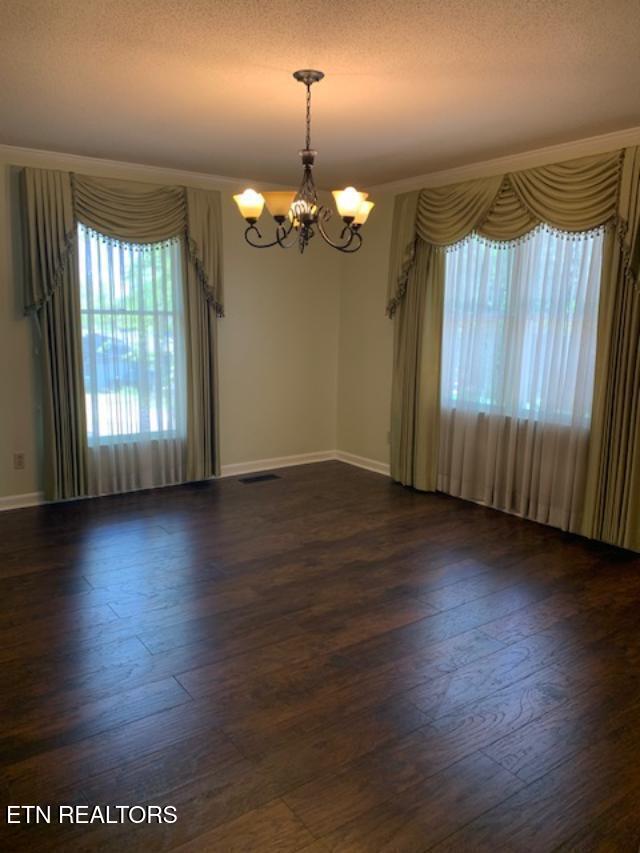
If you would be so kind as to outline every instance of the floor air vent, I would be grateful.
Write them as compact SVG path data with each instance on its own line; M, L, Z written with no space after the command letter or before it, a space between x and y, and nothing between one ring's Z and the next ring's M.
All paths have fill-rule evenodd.
M249 476L242 478L238 481L245 484L248 484L267 481L281 479L281 477L277 475L273 474L259 474L257 475Z

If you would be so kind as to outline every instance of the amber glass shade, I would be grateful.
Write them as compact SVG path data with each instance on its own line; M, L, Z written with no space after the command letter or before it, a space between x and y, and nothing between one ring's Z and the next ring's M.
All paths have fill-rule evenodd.
M355 215L354 224L358 225L362 225L366 222L371 211L374 206L374 202L368 201L366 200L361 202Z
M332 193L340 216L344 218L354 218L361 203L366 200L368 194L359 192L353 187L348 187L343 190L336 190Z
M267 209L272 216L285 218L288 216L290 207L295 195L295 191L273 191L264 193L264 198Z
M242 216L247 220L252 219L257 220L261 215L265 202L264 196L249 188L242 193L233 196Z

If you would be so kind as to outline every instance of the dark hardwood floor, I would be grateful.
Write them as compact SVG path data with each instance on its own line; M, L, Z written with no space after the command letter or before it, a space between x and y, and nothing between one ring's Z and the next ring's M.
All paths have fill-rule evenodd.
M3 850L122 851L187 850L321 853L325 851L638 851L640 832L640 557L441 495L423 495L393 484L388 479L335 462L281 470L279 479L249 484L228 480L0 514L0 761L3 804L170 805L178 810L175 824L10 825L2 815Z

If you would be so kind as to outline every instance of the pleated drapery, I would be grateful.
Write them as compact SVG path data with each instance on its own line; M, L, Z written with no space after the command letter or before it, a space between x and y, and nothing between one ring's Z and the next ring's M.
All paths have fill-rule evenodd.
M440 427L439 393L424 388L424 343L431 336L441 340L445 249L475 233L490 240L516 241L540 225L563 231L584 232L608 226L603 262L594 394L584 515L581 532L629 548L640 549L640 316L638 278L640 263L640 157L637 147L513 173L405 194L396 199L390 260L387 313L396 319L391 427L391 473L395 480L424 489L435 489ZM439 385L439 345L432 342L431 378ZM440 263L423 261L433 253L444 256ZM424 309L430 302L441 313L431 316Z
M626 149L619 191L617 232L608 235L603 268L590 453L590 471L586 489L585 518L581 532L585 535L640 552L640 147Z
M414 191L396 196L394 210L390 250L390 268L387 310L388 316L393 316L397 308L401 303L407 290L408 278L414 264L416 243L416 220L419 191Z
M52 428L47 428L46 413L44 443L46 471L53 472L45 477L45 497L52 500L90 494L86 468L86 432L78 297L75 229L79 223L107 238L126 244L157 243L179 237L183 247L188 386L187 479L204 479L219 472L217 411L215 316L223 316L222 254L220 199L219 192L180 187L158 187L140 183L28 168L24 170L27 270L25 285L25 312L44 318L60 304L65 306L65 323L49 326L56 339L43 354L43 378L45 405L50 398Z
M79 301L78 273L72 196L69 175L62 172L27 169L23 172L24 190L25 263L26 267L24 300L27 313L37 312L38 334L38 348L42 364L42 391L44 454L43 486L45 495L53 500L88 494L88 451L86 430Z
M437 488L438 456L430 450L439 442L440 388L445 255L419 239L415 252L415 258L407 275L407 291L397 315L394 331L394 364L391 409L391 470L393 478L405 485L412 485L421 490L433 491Z

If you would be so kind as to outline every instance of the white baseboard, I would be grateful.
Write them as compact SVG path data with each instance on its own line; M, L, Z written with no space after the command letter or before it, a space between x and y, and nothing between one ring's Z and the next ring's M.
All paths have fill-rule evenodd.
M0 511L30 507L42 504L44 501L43 493L39 492L29 493L0 497Z
M390 468L389 464L350 453L342 451L336 451L334 458L347 464L380 474L390 476Z
M389 465L381 462L342 451L330 450L332 451L321 451L225 465L221 469L221 477L224 478L294 466L329 461L338 461L373 472L389 476ZM0 512L8 510L37 506L45 502L42 492L29 493L0 497Z
M390 468L388 464L343 451L335 450L331 451L322 451L296 455L225 465L221 469L221 478L230 477L293 466L328 461L339 461L370 471L388 476L390 475Z
M221 478L230 477L293 466L335 460L337 456L335 451L319 451L310 453L264 459L225 465L221 466Z

